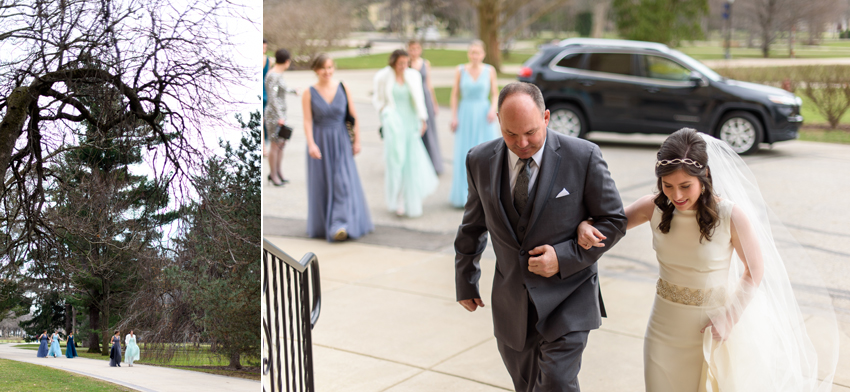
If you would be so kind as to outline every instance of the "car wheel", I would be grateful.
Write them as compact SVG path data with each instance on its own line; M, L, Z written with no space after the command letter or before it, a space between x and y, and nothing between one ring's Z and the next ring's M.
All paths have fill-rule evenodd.
M550 106L550 121L548 127L552 130L571 137L584 138L587 133L587 122L585 121L581 111L575 106L571 104L561 103Z
M762 141L763 130L760 122L753 114L741 111L736 111L725 115L721 120L715 136L719 139L725 142L737 153L741 155L751 154L758 151L760 142Z

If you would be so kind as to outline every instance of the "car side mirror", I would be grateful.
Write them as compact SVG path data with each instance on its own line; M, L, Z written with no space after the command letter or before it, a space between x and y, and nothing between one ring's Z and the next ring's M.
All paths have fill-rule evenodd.
M692 71L689 76L688 80L694 84L694 87L703 87L707 85L707 84L703 78L702 75L695 71Z

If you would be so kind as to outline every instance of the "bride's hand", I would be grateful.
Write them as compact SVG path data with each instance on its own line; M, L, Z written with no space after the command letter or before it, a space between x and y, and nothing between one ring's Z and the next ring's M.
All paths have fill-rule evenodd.
M705 330L709 327L711 327L712 338L716 341L722 342L728 339L730 333L732 329L733 323L730 318L728 314L727 314L724 321L723 317L719 320L722 322L716 324L710 320L707 324L700 332L705 334Z
M605 244L601 241L608 238L605 236L594 227L589 220L586 220L581 222L577 230L577 242L579 246L586 250L590 249L592 247L605 247Z

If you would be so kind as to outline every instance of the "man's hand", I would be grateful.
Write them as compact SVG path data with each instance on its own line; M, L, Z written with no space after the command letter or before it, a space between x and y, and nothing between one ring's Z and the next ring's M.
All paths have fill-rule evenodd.
M559 265L557 255L553 247L549 245L543 245L535 248L528 252L531 256L532 255L537 257L530 257L528 262L529 266L529 271L536 274L547 278L559 273Z
M474 299L470 299L462 300L458 301L458 303L470 312L474 312L478 307L482 307L483 308L485 306L483 302L480 298L476 298Z

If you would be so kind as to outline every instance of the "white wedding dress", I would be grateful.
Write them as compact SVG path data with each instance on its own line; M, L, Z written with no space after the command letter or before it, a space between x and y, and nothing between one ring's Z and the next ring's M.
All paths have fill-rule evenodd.
M710 241L704 240L700 243L700 234L695 210L685 211L674 210L669 232L665 234L658 229L662 212L656 206L650 221L653 237L653 244L659 264L659 279L657 285L657 293L645 335L644 355L646 391L654 392L694 392L703 390L701 381L705 376L705 360L703 350L704 334L699 331L709 322L708 311L722 306L724 297L720 290L707 295L705 288L710 281L725 280L728 275L733 252L730 227L732 203L724 200L718 204L719 224L715 229Z
M831 392L838 356L838 329L832 300L814 264L809 262L804 251L767 207L752 173L740 157L725 144L709 136L702 135L706 142L714 193L718 198L719 225L714 229L711 240L701 242L695 211L674 212L669 232L665 235L657 229L662 213L657 207L650 220L660 271L656 297L645 335L644 354L646 392ZM744 260L759 260L763 274L757 288L741 279L744 269ZM721 328L732 326L725 341L714 341L710 330L699 332L710 321ZM746 257L737 254L731 243L731 228L734 222ZM738 209L745 220L732 222L732 209ZM730 325L728 316L738 321ZM816 333L808 332L811 327L818 328ZM750 239L743 242L745 232Z

